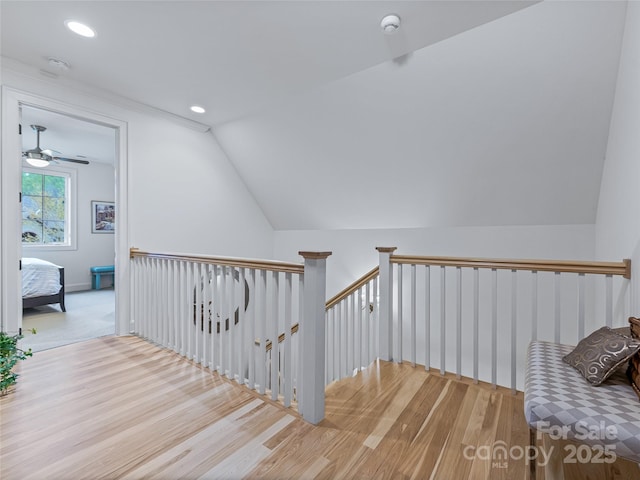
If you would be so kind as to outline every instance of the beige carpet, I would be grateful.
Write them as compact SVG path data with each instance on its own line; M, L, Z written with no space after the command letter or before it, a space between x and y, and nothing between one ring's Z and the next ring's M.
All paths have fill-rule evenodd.
M115 297L113 288L80 292L67 293L65 299L66 313L61 312L58 305L50 305L27 309L23 310L23 333L24 337L20 342L20 347L24 349L30 348L35 352L115 333ZM36 328L37 334L30 333L30 328Z

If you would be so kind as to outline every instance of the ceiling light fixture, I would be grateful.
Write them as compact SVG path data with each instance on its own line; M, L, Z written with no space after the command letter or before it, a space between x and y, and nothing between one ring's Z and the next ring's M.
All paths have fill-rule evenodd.
M205 113L206 110L202 107L197 105L194 105L190 107L191 111L195 112L196 113L201 113L199 114Z
M35 167L42 168L47 167L50 163L49 156L45 154L36 152L27 152L25 159L27 163Z
M391 34L398 30L400 26L400 17L395 14L389 14L382 19L380 24L382 29L385 34Z
M97 36L94 30L88 26L80 22L73 20L66 20L65 23L66 27L70 29L73 32L84 37L91 38Z
M36 132L37 136L37 146L33 149L27 151L23 154L25 158L26 162L35 167L41 168L46 167L51 163L52 157L43 151L40 147L40 133L46 130L46 128L38 125L31 125L31 128Z

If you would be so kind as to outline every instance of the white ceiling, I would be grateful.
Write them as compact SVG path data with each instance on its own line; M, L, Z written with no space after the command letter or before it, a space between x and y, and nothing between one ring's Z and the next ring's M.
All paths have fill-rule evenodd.
M255 1L29 2L1 1L1 56L51 72L47 59L54 56L72 65L68 72L56 72L61 78L81 82L209 125L275 229L409 227L448 225L562 224L594 222L624 23L625 2L393 1ZM96 39L81 39L65 29L63 22L70 17L87 22L98 31ZM382 35L378 21L389 12L401 15L402 29L393 36ZM69 156L82 149L57 143L51 130L50 146ZM208 109L202 117L187 111L194 102Z
M37 143L37 136L31 125L44 126L47 130L40 134L40 146L43 150L50 149L54 151L55 156L76 159L82 159L90 162L103 163L115 165L116 145L115 129L41 109L23 106L21 114L23 151L34 148ZM65 166L72 165L67 162L60 162Z

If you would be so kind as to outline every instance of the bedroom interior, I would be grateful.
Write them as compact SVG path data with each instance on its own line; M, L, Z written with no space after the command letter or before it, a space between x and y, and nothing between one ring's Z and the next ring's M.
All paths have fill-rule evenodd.
M116 195L88 196L77 204L116 201L124 228L94 237L116 239L108 258L75 268L75 259L36 254L65 269L65 290L86 290L90 266L115 264L117 293L108 287L88 294L116 294L116 335L46 350L23 364L23 383L11 398L3 399L2 468L7 478L101 476L138 478L168 469L178 477L285 477L294 471L302 477L409 476L430 478L528 478L523 458L496 465L488 458L465 458L466 449L505 445L523 451L531 445L523 410L526 343L532 338L573 342L602 325L622 327L640 305L640 213L635 193L639 176L640 3L636 2L479 2L349 2L267 2L68 2L96 23L97 37L77 40L66 29L60 2L2 2L2 33L2 323L3 328L62 315L56 303L41 307L43 315L18 317L14 251L17 187L6 179L17 177L16 151L34 147L35 139L19 146L13 127L24 107L98 120L117 132ZM588 475L565 472L565 478L636 478L638 463L593 464ZM298 395L307 379L323 396L308 396L327 411L317 427L305 421ZM327 345L304 343L295 316L326 324ZM397 5L401 25L394 36L381 32L379 21ZM529 478L562 479L557 462ZM251 286L249 303L239 301L236 274ZM347 286L351 292L328 311L324 299ZM67 316L82 311L73 291L65 296ZM318 280L318 255L330 253L322 281ZM302 266L300 252L315 254L314 271ZM51 69L52 59L67 56L71 69ZM256 330L225 329L237 310L239 329L251 324ZM41 144L73 155L46 135ZM351 283L377 264L375 278ZM16 25L49 32L45 41ZM617 264L590 277L600 261ZM504 259L551 259L530 265ZM115 172L91 163L104 179ZM53 122L33 121L53 134ZM298 309L314 301L313 315ZM78 176L88 168L67 165ZM198 115L188 105L206 106ZM318 287L304 297L307 285Z
M105 277L98 286L91 269L99 265L112 264L115 248L113 236L113 215L106 217L103 212L93 212L97 205L113 205L115 186L113 167L115 155L115 137L112 129L33 106L23 106L21 110L23 163L22 210L22 281L23 333L22 345L36 351L115 332L115 321L113 314L115 299L113 293L98 294L99 287L113 287L113 280ZM89 308L89 299L97 300L93 308ZM83 323L79 321L82 314L88 315ZM37 329L37 336L28 332L33 328Z

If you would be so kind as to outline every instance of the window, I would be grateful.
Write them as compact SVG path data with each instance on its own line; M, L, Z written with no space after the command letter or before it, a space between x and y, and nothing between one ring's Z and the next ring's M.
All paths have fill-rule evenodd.
M45 172L24 168L22 175L22 246L39 246L72 247L71 223L70 206L72 199L71 181L73 175L69 172Z

